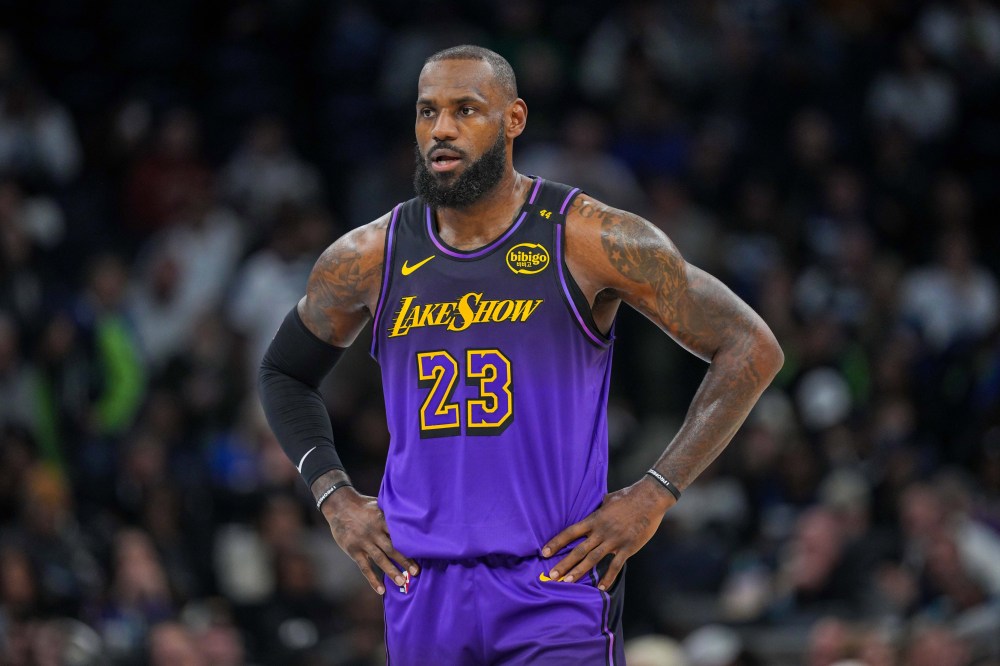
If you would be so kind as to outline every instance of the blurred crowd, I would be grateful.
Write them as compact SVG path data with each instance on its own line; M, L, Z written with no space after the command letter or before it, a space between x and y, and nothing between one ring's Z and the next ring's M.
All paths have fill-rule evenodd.
M720 277L764 316L784 346L786 366L725 453L685 494L652 541L628 563L625 624L632 666L842 665L983 666L1000 664L1000 246L1000 97L1000 7L988 0L630 0L356 1L37 0L0 0L0 396L0 664L341 665L383 664L381 603L334 541L262 418L252 382L265 345L301 293L314 259L332 239L412 196L412 104L422 59L440 48L467 42L493 47L512 62L530 112L528 130L515 144L516 168L581 187L609 204L639 212L670 235L688 260ZM706 368L639 316L624 309L619 318L610 424L613 489L637 480L675 432ZM324 386L339 449L360 491L376 493L388 444L377 366L356 345Z

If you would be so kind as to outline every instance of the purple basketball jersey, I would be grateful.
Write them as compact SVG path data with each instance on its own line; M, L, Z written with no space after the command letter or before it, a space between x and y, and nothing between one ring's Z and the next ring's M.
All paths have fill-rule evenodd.
M394 544L410 557L453 559L496 554L532 556L555 534L594 511L606 494L607 454L606 410L611 362L611 340L596 329L586 302L564 264L566 211L579 190L537 178L512 226L496 240L474 252L450 248L438 236L434 212L418 198L395 207L387 235L382 291L375 314L372 353L381 366L391 444L379 498Z

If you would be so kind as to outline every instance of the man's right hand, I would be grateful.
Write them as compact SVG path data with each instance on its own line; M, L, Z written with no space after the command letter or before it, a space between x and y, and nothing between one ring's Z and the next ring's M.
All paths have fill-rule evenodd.
M321 510L329 525L335 541L356 563L372 588L381 596L386 591L377 569L381 569L399 586L405 585L403 574L394 563L398 563L414 577L420 572L417 563L396 550L391 541L384 515L375 498L358 493L353 487L348 486L337 490L322 506Z

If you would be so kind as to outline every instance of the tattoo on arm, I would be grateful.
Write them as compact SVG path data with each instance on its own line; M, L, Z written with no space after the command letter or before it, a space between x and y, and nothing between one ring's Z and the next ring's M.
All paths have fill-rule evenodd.
M653 227L637 216L624 212L613 212L606 209L597 213L602 217L601 241L609 262L619 273L633 282L648 285L649 289L640 294L634 306L663 323L675 321L678 315L678 303L684 296L688 286L684 269L685 263L673 243L663 234L655 235Z
M768 328L755 312L716 278L686 263L675 246L665 234L636 215L581 201L582 197L573 202L580 216L597 218L600 223L601 244L607 261L624 280L617 280L615 289L623 299L656 323L687 349L711 363L680 430L654 467L681 488L687 487L727 445L781 364L781 352Z
M383 267L382 252L366 252L361 249L357 235L373 231L362 228L353 232L342 238L325 250L316 263L309 278L305 298L300 305L299 310L304 323L317 336L330 344L345 346L351 343L369 317L380 287Z

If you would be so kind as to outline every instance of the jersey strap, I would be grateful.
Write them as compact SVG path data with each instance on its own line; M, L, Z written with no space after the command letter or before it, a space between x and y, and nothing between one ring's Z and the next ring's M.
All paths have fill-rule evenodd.
M541 216L552 225L553 235L553 245L556 257L555 265L564 301L578 326L588 340L593 344L602 348L609 346L613 339L611 332L605 333L601 331L594 320L591 306L570 271L565 259L566 255L566 233L567 215L573 201L582 192L580 188L549 181L543 189L535 206Z

